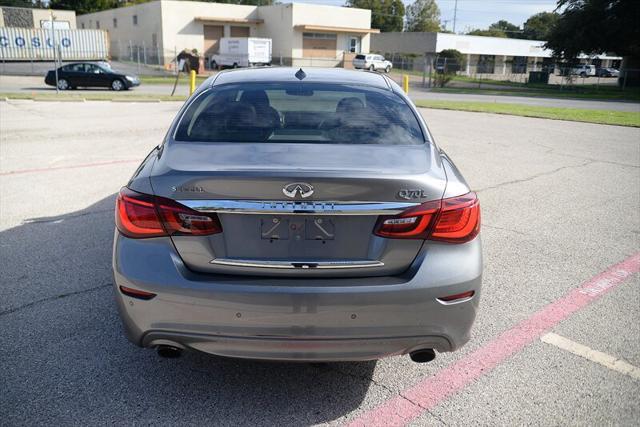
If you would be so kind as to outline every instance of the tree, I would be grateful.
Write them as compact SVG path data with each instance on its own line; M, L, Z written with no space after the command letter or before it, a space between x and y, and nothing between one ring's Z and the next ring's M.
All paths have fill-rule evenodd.
M415 0L415 2L407 7L406 18L406 31L413 32L436 32L440 30L440 11L435 1L436 0Z
M581 53L590 54L599 54L605 52L614 52L619 55L626 56L640 57L640 27L638 23L640 19L640 2L631 0L558 0L558 8L564 8L547 39L546 47L554 51L555 56L566 59L573 59Z
M0 0L0 6L18 7L29 8L44 8L47 6L43 0Z
M509 38L520 38L522 33L520 27L505 20L499 20L499 21L490 25L488 29L490 31L501 31Z
M372 14L371 26L378 29L382 32L402 31L403 27L403 20L405 12L404 3L400 0L347 0L346 6L355 8L370 9Z
M533 40L547 40L553 28L557 24L559 17L558 13L553 12L543 12L530 16L523 26L523 31L522 35L524 39Z
M468 35L485 36L491 37L512 38L521 38L522 32L519 26L513 24L505 20L500 20L492 24L485 30L475 29L467 33Z
M455 49L445 49L437 54L435 66L436 71L435 78L435 86L444 87L448 82L452 80L455 75L455 73L465 67L465 57L461 52Z
M483 30L479 29L475 29L467 33L469 35L481 36L490 37L497 37L506 38L507 34L503 31L498 29L491 29Z
M115 0L51 0L49 3L49 7L53 9L74 10L78 15L95 12L117 7L119 3Z
M611 52L624 57L622 68L626 70L624 80L627 85L640 85L640 72L633 70L640 67L640 8L640 1L630 0L558 0L557 10L562 10L557 22L549 33L545 47L552 50L556 58L572 62L582 53L589 55Z

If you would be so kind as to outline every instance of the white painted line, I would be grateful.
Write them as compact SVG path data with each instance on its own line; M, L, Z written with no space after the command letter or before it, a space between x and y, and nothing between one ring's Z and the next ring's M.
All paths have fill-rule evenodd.
M548 333L540 337L542 341L594 362L602 365L608 368L640 381L640 368L634 366L624 361L602 352L594 350L587 346L580 344L554 333Z

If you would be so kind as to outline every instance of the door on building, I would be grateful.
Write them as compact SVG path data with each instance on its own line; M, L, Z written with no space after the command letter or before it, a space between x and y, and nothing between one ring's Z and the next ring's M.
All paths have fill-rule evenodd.
M306 31L303 35L303 58L312 57L335 58L337 55L337 34L333 33L308 33Z
M209 57L219 52L219 40L223 37L224 33L224 26L220 25L203 25L204 41L204 53L205 57Z
M360 53L361 49L361 37L357 36L350 36L349 39L348 51L351 53Z
M250 37L250 27L238 26L231 26L230 29L230 36L233 37Z

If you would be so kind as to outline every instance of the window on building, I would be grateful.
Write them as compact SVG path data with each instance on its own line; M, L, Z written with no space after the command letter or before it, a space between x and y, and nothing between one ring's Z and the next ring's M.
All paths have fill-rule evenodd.
M113 28L117 28L117 24L118 24L117 18L113 18Z
M517 74L523 74L527 72L527 57L523 56L515 56L513 57L512 68L512 73Z
M313 57L332 58L336 58L337 50L337 34L333 33L317 33L303 32L303 56L306 58Z
M477 73L481 73L492 74L495 72L495 55L479 55L477 65Z
M100 21L96 21L96 29L100 29Z
M132 17L133 25L136 26L138 25L138 19L137 15L133 15Z

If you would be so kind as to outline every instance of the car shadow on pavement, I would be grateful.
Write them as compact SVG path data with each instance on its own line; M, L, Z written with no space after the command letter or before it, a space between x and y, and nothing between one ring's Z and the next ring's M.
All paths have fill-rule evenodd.
M114 222L113 218L114 194L82 210L57 217L31 219L16 227L0 232L0 256L3 266L0 281L0 361L3 390L0 400L0 412L7 424L28 424L56 422L62 424L147 423L151 424L302 425L330 422L358 408L369 390L375 362L322 364L274 363L229 359L188 351L180 359L162 359L152 350L135 347L124 337L113 297L111 261Z

